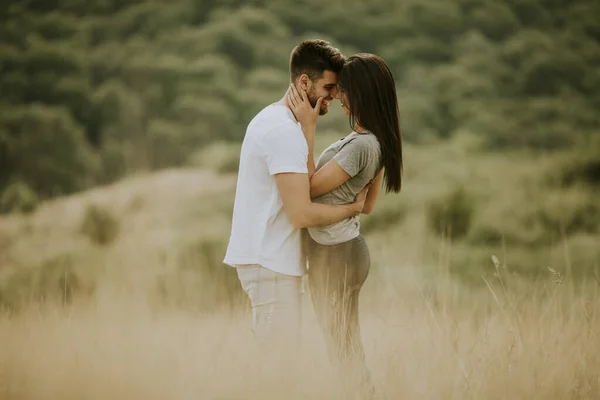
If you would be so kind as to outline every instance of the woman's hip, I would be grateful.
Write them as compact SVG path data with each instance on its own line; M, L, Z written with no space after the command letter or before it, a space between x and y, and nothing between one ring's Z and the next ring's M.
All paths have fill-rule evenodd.
M350 280L355 284L364 282L369 272L371 261L368 246L364 238L360 235L348 241L332 245L326 245L320 244L309 237L307 245L307 251L309 266L309 276L323 275L325 274L332 278Z

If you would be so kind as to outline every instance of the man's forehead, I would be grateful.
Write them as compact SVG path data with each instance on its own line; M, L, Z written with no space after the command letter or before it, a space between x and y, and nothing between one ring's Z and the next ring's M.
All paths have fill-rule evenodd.
M316 84L325 85L337 84L337 74L334 72L329 70L325 70L323 73L322 77L318 80L317 80Z

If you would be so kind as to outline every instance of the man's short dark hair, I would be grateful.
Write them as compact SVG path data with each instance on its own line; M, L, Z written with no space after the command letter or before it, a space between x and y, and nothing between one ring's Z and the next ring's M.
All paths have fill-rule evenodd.
M344 64L346 58L340 51L325 40L316 39L312 40L305 40L295 47L292 51L290 59L290 71L292 82L297 79L303 74L307 74L312 81L320 79L323 75L324 71L329 70L339 74Z

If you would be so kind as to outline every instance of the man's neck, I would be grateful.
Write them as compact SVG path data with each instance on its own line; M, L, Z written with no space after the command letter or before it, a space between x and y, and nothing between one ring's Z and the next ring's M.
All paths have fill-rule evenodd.
M287 95L287 91L286 93L281 99L274 103L273 104L285 106L289 108L286 97Z
M282 98L278 101L272 104L284 106L288 108L294 117L295 121L298 122L298 121L293 111L289 106L287 100L287 96L288 92L286 90L286 92Z

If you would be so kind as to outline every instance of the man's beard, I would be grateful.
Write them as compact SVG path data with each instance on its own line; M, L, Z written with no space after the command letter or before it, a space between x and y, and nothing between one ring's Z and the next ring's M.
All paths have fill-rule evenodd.
M309 102L313 108L317 105L318 97L314 88L310 88L312 89L307 92L307 97L309 101ZM319 111L319 115L323 115L327 114L328 110L321 102L321 107Z

